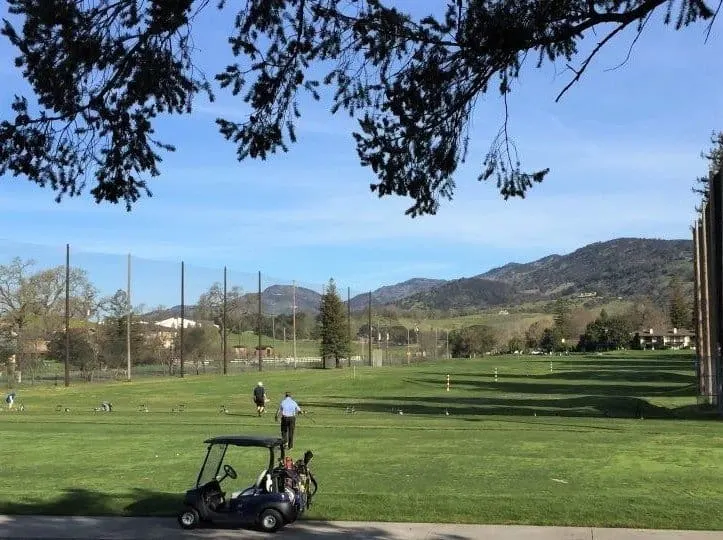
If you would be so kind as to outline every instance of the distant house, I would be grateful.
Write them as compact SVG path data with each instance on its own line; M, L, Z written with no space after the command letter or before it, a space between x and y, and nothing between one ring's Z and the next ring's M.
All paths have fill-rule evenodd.
M256 346L255 349L257 356L260 350L261 352L262 357L266 357L269 358L274 356L274 351L273 347L269 346Z
M166 327L157 325L149 327L151 332L145 333L145 337L148 342L152 341L154 337L159 340L161 345L165 349L169 349L173 348L174 342L176 335L175 331Z
M155 323L156 325L167 328L171 328L176 329L181 327L181 317L172 317ZM194 327L200 324L195 321L188 319L183 318L183 327L185 328Z
M256 346L252 349L242 345L237 345L233 347L235 354L235 359L243 359L254 358L258 357L260 350L262 358L270 358L274 357L274 348L270 346Z
M638 331L635 335L634 339L641 349L682 349L689 348L695 344L695 333L689 330L675 327L670 330L660 331L656 331L652 328L644 330Z

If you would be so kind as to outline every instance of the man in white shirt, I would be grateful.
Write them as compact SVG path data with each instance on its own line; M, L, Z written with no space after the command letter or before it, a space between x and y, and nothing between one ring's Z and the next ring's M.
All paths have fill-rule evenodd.
M281 436L284 444L289 450L293 448L293 443L295 427L295 421L297 413L303 414L302 410L296 402L291 396L290 392L286 392L285 397L281 402L275 416L276 421L278 421L281 415Z

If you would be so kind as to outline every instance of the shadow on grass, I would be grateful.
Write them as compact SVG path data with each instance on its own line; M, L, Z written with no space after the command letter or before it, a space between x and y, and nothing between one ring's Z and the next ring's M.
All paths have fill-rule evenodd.
M79 488L68 490L56 500L27 502L0 502L0 538L132 538L136 539L159 538L269 538L268 534L245 528L240 531L238 527L207 525L192 531L184 531L176 524L175 515L181 509L182 495L138 489L126 494L109 494ZM372 523L333 523L323 519L307 520L302 519L278 532L277 537L299 540L361 538L373 540L401 540L409 535ZM465 540L476 536L441 530L434 537L440 540ZM133 499L131 503L123 507L118 505L119 499Z
M79 488L67 489L61 496L54 500L40 500L25 502L17 502L5 501L0 502L0 514L9 514L26 515L31 514L52 516L57 515L114 516L172 516L181 509L183 495L179 494L166 493L137 488L129 492L121 494L110 494ZM124 505L129 500L133 501Z
M399 414L400 409L404 414L441 416L446 414L468 416L509 416L568 417L591 418L599 417L616 418L643 418L656 419L705 418L703 414L692 408L683 410L664 407L652 404L645 399L630 397L584 395L568 398L528 399L506 398L474 398L411 396L381 396L374 399L353 403L356 412L367 412L379 414ZM342 411L349 405L349 400L344 397L342 401L306 402L305 406L335 409Z
M514 407L550 407L564 410L585 408L598 410L600 414L618 416L620 411L629 411L627 415L638 416L645 413L644 409L651 409L654 416L676 416L671 408L650 405L647 398L688 397L694 400L696 396L696 382L692 367L692 354L668 355L663 359L652 358L648 360L595 357L584 356L576 359L567 357L554 357L530 361L542 364L531 373L525 373L516 366L506 373L504 362L495 367L490 367L486 373L456 372L452 374L452 387L483 395L474 400L481 404ZM408 384L427 388L440 387L446 379L446 373L427 373L420 377L405 379ZM546 400L538 399L539 395L560 396L572 395L575 397ZM552 360L553 371L549 372L545 368ZM521 395L528 395L529 399L515 400ZM504 401L496 402L497 395ZM498 381L494 380L496 368ZM508 399L505 394L515 395ZM489 401L486 396L494 396Z
M406 384L434 392L437 396L377 396L351 404L348 398L337 396L308 405L341 409L353 404L357 411L396 414L401 410L407 414L432 415L497 416L539 416L680 419L717 419L715 412L695 405L696 389L695 378L690 370L690 357L685 357L679 361L667 360L670 366L662 367L652 360L644 368L631 360L604 359L591 365L592 369L584 370L585 364L573 361L568 362L575 370L533 374L515 373L504 373L504 368L498 370L498 382L494 381L494 373L455 373L452 378L452 388L464 390L466 396L436 393L444 387L447 375L428 373L421 377L403 379ZM669 406L650 402L650 398L662 399L688 397L691 403L682 407ZM618 368L618 363L624 364L625 369Z
M608 380L596 384L591 381L580 378L574 379L563 379L554 374L541 376L507 375L499 372L499 379L496 383L492 376L478 377L474 379L453 380L452 385L458 388L463 388L474 391L505 394L558 395L572 394L579 395L622 397L652 397L656 396L677 397L695 397L695 388L692 380L685 384L641 384L637 383L623 384L610 384ZM441 387L440 381L432 378L405 379L408 383L427 385L431 387ZM588 372L579 372L584 375ZM563 380L573 381L568 383Z
M692 372L686 373L679 371L665 371L646 369L627 369L623 370L611 369L597 369L597 366L576 365L572 366L575 370L570 369L560 370L559 365L553 372L539 373L521 373L517 370L506 374L504 366L498 368L498 375L506 379L531 379L543 381L566 380L583 381L587 380L606 384L610 382L629 383L651 382L657 385L666 384L685 384L689 385L695 383L695 376ZM494 376L494 367L485 372L471 373L449 373L460 383L465 384L470 382L466 379L487 379ZM439 384L440 380L446 380L446 374L425 380Z

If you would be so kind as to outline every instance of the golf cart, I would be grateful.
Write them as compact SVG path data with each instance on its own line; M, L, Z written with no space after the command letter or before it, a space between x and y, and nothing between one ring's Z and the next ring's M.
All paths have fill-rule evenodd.
M256 526L267 532L273 532L298 519L311 504L312 499L317 490L317 484L308 466L314 454L310 451L305 452L303 459L293 462L290 456L285 456L283 442L281 438L231 435L211 438L203 442L209 445L206 457L199 473L195 487L187 491L184 498L185 507L178 517L179 524L185 529L195 528L202 522L222 524L229 526ZM226 478L237 479L237 473L229 463L223 463L228 446L266 448L269 452L268 467L263 470L252 485L227 497L220 485ZM277 449L279 453L279 462L275 461Z

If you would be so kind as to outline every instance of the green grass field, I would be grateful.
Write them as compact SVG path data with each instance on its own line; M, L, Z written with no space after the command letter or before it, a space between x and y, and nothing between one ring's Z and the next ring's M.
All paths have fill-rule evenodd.
M295 458L311 447L320 491L309 517L330 519L619 526L653 528L723 529L723 517L717 510L723 502L723 426L696 407L691 353L657 353L556 357L490 357L478 360L457 360L405 367L289 371L222 376L190 376L184 379L146 379L125 383L20 388L17 398L25 412L0 412L0 513L170 515L177 511L183 491L193 484L205 451L202 441L207 436L233 433L278 434L272 413L257 419L250 398L251 387L262 378L275 405L283 391L289 388L310 413L298 421ZM261 449L246 460L240 451L230 459L240 478L228 491L251 483L266 458ZM104 399L113 402L113 413L92 412ZM445 391L445 375L451 374L452 391ZM345 407L354 405L357 414L345 414ZM147 405L149 413L138 411L141 404ZM57 404L71 411L56 412ZM184 403L184 412L171 412ZM230 413L218 413L222 404Z

